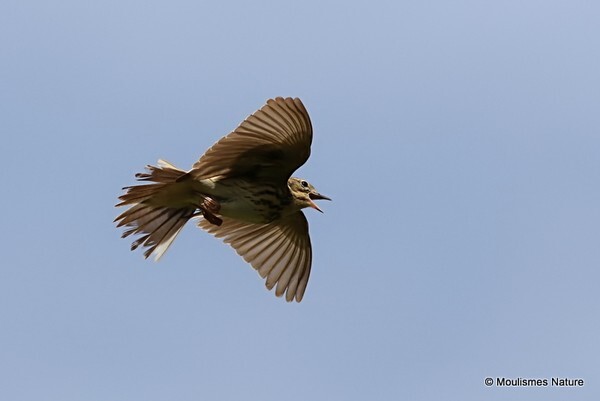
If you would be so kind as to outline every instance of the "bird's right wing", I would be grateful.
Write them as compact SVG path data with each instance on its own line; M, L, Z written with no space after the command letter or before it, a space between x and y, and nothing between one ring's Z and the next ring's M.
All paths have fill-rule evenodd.
M220 226L214 225L202 218L198 226L232 246L240 256L257 270L261 277L266 278L266 287L270 290L276 285L275 296L282 296L285 292L288 303L295 298L298 303L302 300L309 278L312 259L312 251L308 229L308 223L303 213L299 211L273 223L265 224L252 224L222 216L223 222Z
M215 143L193 166L189 174L195 179L243 177L269 180L284 185L292 173L308 160L312 138L312 127L308 113L299 98L279 98L269 99L263 107L248 117L232 132Z

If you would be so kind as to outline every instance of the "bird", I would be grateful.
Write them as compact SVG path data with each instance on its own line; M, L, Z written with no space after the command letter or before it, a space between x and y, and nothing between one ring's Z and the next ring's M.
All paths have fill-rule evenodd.
M309 114L299 98L279 97L265 101L265 105L245 119L236 129L213 144L187 172L164 160L159 160L156 166L147 165L145 172L134 175L141 184L126 187L115 207L129 207L113 221L125 229L121 237L138 236L130 247L132 251L140 247L145 248L144 257L154 256L156 262L162 257L189 219L198 219L198 227L227 243L264 278L268 290L275 288L275 295L280 298L285 294L286 301L300 302L304 296L311 271L312 251L307 218L301 209L312 208L323 213L314 200L332 200L317 191L314 186L304 179L291 176L293 172L305 163L310 156L313 131Z

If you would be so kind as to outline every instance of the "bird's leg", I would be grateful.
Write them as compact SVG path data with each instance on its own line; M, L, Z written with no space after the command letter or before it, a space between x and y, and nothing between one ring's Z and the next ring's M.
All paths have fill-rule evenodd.
M222 219L214 215L218 213L220 209L220 204L215 200L207 196L204 196L202 203L198 206L204 218L214 225L220 226L222 223Z

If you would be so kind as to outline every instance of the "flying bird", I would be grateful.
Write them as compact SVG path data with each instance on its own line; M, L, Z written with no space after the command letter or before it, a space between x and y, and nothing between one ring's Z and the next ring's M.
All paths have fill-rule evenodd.
M117 207L126 206L130 207L115 219L117 226L126 228L122 236L138 235L131 247L132 251L142 245L146 259L153 254L157 261L166 251L188 220L198 218L198 226L227 243L266 280L266 287L270 290L274 288L277 296L285 295L286 300L300 302L304 295L311 270L312 252L307 220L301 209L309 207L321 211L314 200L331 200L320 193L306 180L290 176L309 159L312 137L312 128L309 115L299 98L278 98L267 100L263 107L245 119L235 130L218 141L186 172L163 160L159 160L157 166L147 165L146 172L136 174L137 180L145 183L124 188Z

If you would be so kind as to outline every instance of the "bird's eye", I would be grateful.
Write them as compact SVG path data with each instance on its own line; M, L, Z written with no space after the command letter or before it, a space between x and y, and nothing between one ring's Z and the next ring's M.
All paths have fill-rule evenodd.
M305 180L301 181L301 185L304 187L308 187L308 185L307 181L303 181Z

